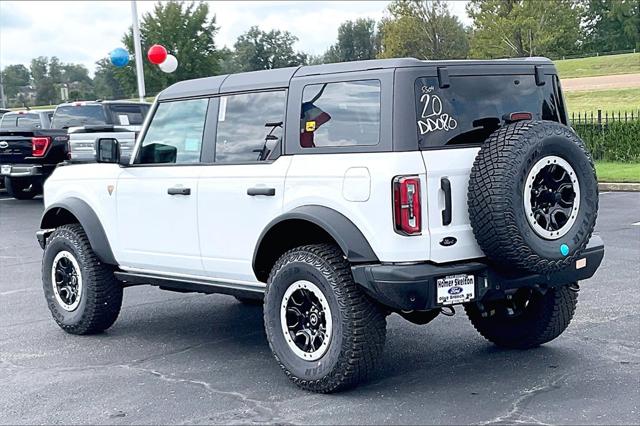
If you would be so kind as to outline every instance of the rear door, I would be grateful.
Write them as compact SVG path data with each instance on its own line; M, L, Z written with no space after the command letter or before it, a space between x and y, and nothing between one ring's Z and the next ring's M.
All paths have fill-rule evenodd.
M124 168L119 177L116 190L119 244L117 257L123 268L170 274L182 274L201 275L203 269L201 260L198 233L198 178L202 170L200 159L205 130L205 121L209 100L205 99L191 99L160 103L141 143L132 166Z
M501 75L473 75L479 71L468 67L450 70L449 84L444 84L436 77L417 77L414 82L416 130L426 169L428 190L427 213L428 226L431 237L431 259L436 262L447 262L484 256L476 242L471 228L467 210L467 196L470 172L476 155L482 143L496 130L505 123L502 116L514 112L530 112L534 119L559 121L558 101L554 91L554 75L546 75L543 84L536 84L533 66L527 66L517 73Z
M205 274L212 278L260 286L252 270L252 258L259 237L269 222L282 213L285 177L292 157L281 156L287 92L283 89L225 95L215 98L217 112L213 119L217 121L215 140L211 147L210 164L203 166L198 191L198 208L200 243Z

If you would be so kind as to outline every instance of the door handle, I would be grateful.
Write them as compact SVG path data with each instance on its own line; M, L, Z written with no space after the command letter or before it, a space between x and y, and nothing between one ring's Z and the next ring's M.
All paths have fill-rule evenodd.
M451 190L451 186L450 182L448 178L441 178L441 189L443 190L445 199L445 207L442 211L442 224L446 226L451 224L452 218L452 209Z
M191 190L190 188L180 187L170 187L172 188L168 188L167 193L170 195L189 195L191 194Z
M263 187L253 187L247 189L247 195L252 196L262 195L267 196L275 196L275 188Z

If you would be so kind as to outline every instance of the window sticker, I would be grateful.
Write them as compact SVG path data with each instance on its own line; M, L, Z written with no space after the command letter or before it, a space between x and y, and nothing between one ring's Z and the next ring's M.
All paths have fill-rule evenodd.
M218 119L219 122L224 122L226 117L227 102L228 98L226 97L221 97L220 100Z
M305 125L305 131L310 132L311 132L315 131L316 127L316 122L314 121L307 121Z
M119 114L118 117L120 125L130 125L129 119L128 115L124 114Z
M447 113L443 113L443 106L442 101L439 96L433 93L433 86L422 86L422 95L420 98L420 102L422 109L421 118L418 122L419 131L421 135L435 131L449 131L455 129L457 126L457 121Z

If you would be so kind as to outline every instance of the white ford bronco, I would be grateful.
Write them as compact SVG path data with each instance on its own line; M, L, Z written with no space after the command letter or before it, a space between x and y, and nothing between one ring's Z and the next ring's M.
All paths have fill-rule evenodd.
M276 361L295 384L310 391L329 392L355 385L372 372L384 349L386 316L395 313L414 323L425 324L441 314L452 315L455 305L462 305L474 327L489 341L507 348L531 348L556 338L567 328L576 307L578 282L593 275L605 255L601 239L592 235L598 207L597 183L591 157L569 124L555 66L545 57L494 61L428 61L397 59L308 66L221 76L179 82L160 93L147 117L130 159L121 157L117 139L96 141L97 164L60 165L44 185L45 210L37 236L44 251L42 267L44 293L56 323L70 334L103 332L117 320L125 287L147 284L174 291L229 294L244 302L264 302L264 325Z

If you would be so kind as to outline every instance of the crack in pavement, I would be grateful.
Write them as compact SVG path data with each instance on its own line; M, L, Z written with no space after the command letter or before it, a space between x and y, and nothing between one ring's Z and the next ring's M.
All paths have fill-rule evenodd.
M251 423L262 423L267 424L278 423L282 423L282 419L276 415L273 408L266 405L264 401L257 400L237 391L227 391L219 389L213 387L211 383L201 380L196 380L169 376L156 370L137 367L133 367L129 365L120 365L120 367L153 375L161 380L166 382L192 385L200 387L206 390L210 395L220 395L230 397L240 402L249 408L253 415L250 415ZM237 421L231 421L225 420L224 423L229 424L246 424L248 419L246 418L238 418ZM207 420L216 420L212 416Z
M512 404L511 410L506 415L502 415L488 421L480 423L482 425L520 424L531 424L546 425L546 423L541 422L530 416L525 416L524 411L530 402L535 396L561 388L559 383L565 380L570 375L566 372L551 382L546 384L536 386L530 389L525 389L521 394Z

